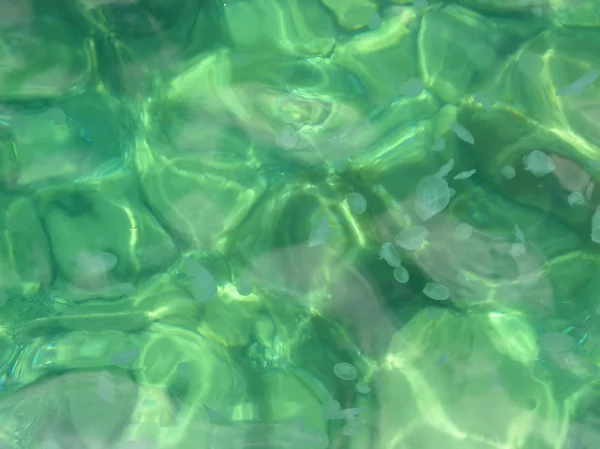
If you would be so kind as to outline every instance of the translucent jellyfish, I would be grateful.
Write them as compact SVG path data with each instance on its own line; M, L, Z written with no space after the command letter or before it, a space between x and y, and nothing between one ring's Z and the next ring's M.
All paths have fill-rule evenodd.
M592 230L591 235L592 241L596 243L600 243L600 208L598 208L594 214L592 218Z
M126 365L132 363L138 359L140 355L140 349L134 346L130 348L116 353L111 355L111 359L114 363Z
M296 130L291 126L286 126L281 131L276 138L276 144L281 148L288 150L293 149L297 146L298 140L298 135Z
M385 242L381 247L379 253L379 257L384 260L388 265L392 267L398 267L401 263L401 258L397 250L391 242Z
M536 176L543 176L549 174L555 170L555 165L551 157L547 154L543 152L538 150L534 150L523 158L525 170L529 171Z
M353 214L358 215L363 214L367 209L367 202L364 196L356 192L351 192L346 198L346 200L350 209Z
M404 83L401 88L401 92L404 96L412 98L419 96L422 91L424 87L423 83L419 78L412 77Z
M594 83L600 74L597 70L592 70L575 81L571 84L557 91L557 95L560 96L570 95L577 94L584 92L590 85Z
M428 282L423 289L423 293L430 298L434 300L441 301L447 300L450 296L450 292L448 288L440 284L432 282Z
M446 147L446 143L443 137L439 137L433 145L432 148L433 151L437 151L438 152L443 151Z
M396 235L395 240L396 245L408 251L414 251L419 249L427 239L429 235L428 229L422 226L412 226L401 231Z
M339 362L334 367L334 372L337 377L343 380L354 380L357 376L357 372L356 368L352 365L348 363L344 362Z
M526 240L523 232L518 225L515 224L514 231L515 229L515 236L519 242L524 243Z
M442 177L442 178L447 176L451 171L454 166L454 159L452 158L446 163L436 172L435 176Z
M423 9L427 7L428 5L428 1L426 0L414 0L413 4L416 10L417 9Z
M496 101L490 92L486 91L479 91L475 93L474 98L476 102L482 105L485 109L489 111L493 106L496 102Z
M198 303L202 304L207 302L214 297L217 293L218 286L212 274L204 267L192 259L187 259L184 266L187 274L190 280L191 291L194 298Z
M500 174L507 180L513 179L515 177L516 173L514 167L508 165L504 165L500 170Z
M111 382L111 378L109 374L104 372L98 376L97 391L99 396L104 400L109 403L113 403L115 398L115 389L113 383Z
M468 129L458 122L454 122L449 125L451 130L455 133L457 137L467 143L471 144L471 145L475 143L474 137Z
M343 435L348 437L353 436L359 434L362 430L366 428L366 423L364 419L355 419L347 422L342 430Z
M526 253L526 248L525 244L521 243L515 243L510 246L510 253L512 257L516 258L520 257Z
M43 440L40 445L40 449L61 449L61 446L56 442L52 440Z
M471 169L473 170L463 171L454 176L453 180L458 180L470 178L472 176L476 173L476 170L475 169Z
M246 277L243 276L238 279L237 286L236 286L238 294L242 296L247 296L251 294L253 290L254 287L251 281Z
M329 221L326 216L317 222L311 233L309 237L308 244L309 247L315 247L323 244L329 239L330 231Z
M420 218L425 221L433 217L446 208L450 200L450 192L448 184L442 177L431 175L420 180L416 186L415 201L415 209Z
M399 266L394 268L393 273L394 279L398 282L402 284L404 284L408 282L410 278L409 272L408 272L406 268L402 266Z
M373 13L370 18L367 25L370 30L374 30L378 29L381 25L382 20L378 13Z
M326 420L332 420L341 419L341 406L339 402L335 400L331 400L326 402L323 406L322 411L323 418Z
M340 411L340 416L341 414L342 419L351 420L353 420L359 417L364 411L364 409L360 408L347 408L349 409L344 409Z
M472 226L467 223L460 223L455 229L455 235L458 240L465 240L469 239L472 235L473 234L473 230Z
M542 335L539 339L540 348L548 352L564 352L568 351L572 349L576 346L576 342L575 338L570 335L558 332L551 332Z
M366 394L370 393L371 389L369 385L363 382L360 382L356 384L356 391L361 394Z
M537 76L542 70L544 65L542 56L529 50L526 50L521 53L517 65L519 70L524 74L528 76Z
M568 203L572 206L577 205L581 205L585 203L585 198L582 192L572 192L568 197Z
M86 275L98 275L106 273L115 267L118 261L117 257L112 253L100 251L96 252L83 251L78 254L76 261L78 268Z

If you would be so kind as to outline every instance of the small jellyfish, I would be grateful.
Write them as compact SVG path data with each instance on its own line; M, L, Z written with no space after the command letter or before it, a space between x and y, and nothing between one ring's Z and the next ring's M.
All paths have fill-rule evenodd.
M448 162L443 165L434 175L443 178L447 176L451 171L454 166L454 160L452 157Z
M97 388L98 395L104 400L109 403L113 403L115 398L115 389L113 384L111 381L111 377L108 373L104 372L99 375L98 379Z
M203 304L207 302L217 294L218 286L212 274L208 270L193 259L186 259L184 263L184 269L189 279L192 294L194 298L198 303Z
M555 165L551 157L547 154L543 152L538 150L534 150L523 158L523 162L525 170L530 172L536 176L543 176L549 174L555 170Z
M323 418L326 420L334 420L341 419L341 406L339 402L335 400L331 400L326 402L323 406L322 411Z
M370 393L371 389L369 385L364 382L360 382L356 384L356 391L361 394L366 394Z
M113 269L117 265L118 259L114 254L102 251L93 252L87 251L81 251L76 258L76 263L78 267L82 272L82 274L95 276L104 274Z
M472 226L467 223L460 223L455 229L455 235L458 240L467 240L471 237L473 233L473 229Z
M294 149L297 145L298 141L298 135L295 129L291 126L287 126L276 136L276 144L281 148L288 150Z
M389 266L394 267L401 265L401 258L397 250L391 242L385 242L381 247L379 253L379 257L385 261Z
M451 130L455 133L458 138L469 144L473 145L475 142L474 138L471 132L465 127L461 124L457 122L454 122L449 125Z
M357 376L357 369L352 365L348 363L344 362L339 362L334 367L334 374L339 378L343 380L349 380L347 381L354 380Z
M369 20L367 25L370 30L374 30L378 29L381 25L381 17L375 12L374 12Z
M251 294L253 290L254 287L251 281L246 277L243 276L238 279L237 286L237 292L242 296L247 296Z
M111 355L111 361L117 364L122 365L127 365L134 362L138 359L140 355L140 349L134 346L130 348L116 353Z
M419 78L412 77L404 83L401 87L400 93L406 97L413 98L418 97L422 92L424 87L423 83Z
M440 284L433 282L429 282L424 286L423 292L426 296L434 300L441 301L447 300L450 296L450 292L448 288Z
M539 339L539 343L541 348L546 351L555 353L568 351L572 349L576 346L576 341L574 337L570 335L558 332L551 332L542 335Z
M343 435L348 437L356 435L366 428L366 423L364 419L355 419L353 420L349 420L345 425L342 430Z
M568 197L568 203L572 206L577 205L581 205L585 203L585 198L582 192L572 192Z
M474 98L475 101L483 106L486 110L490 111L493 106L496 102L496 101L490 92L486 91L479 91L475 93Z
M358 215L363 214L367 209L367 202L364 196L356 192L351 192L346 198L347 203L350 209L353 214Z
M463 171L454 176L453 180L460 180L469 178L475 174L476 172L476 170L475 169L471 169L473 170Z
M507 180L513 179L514 178L516 174L516 170L512 166L506 165L500 169L500 174Z
M398 266L394 268L393 273L394 279L398 282L402 284L404 284L408 282L410 278L410 277L409 273L405 267L401 266Z
M326 216L317 222L311 233L309 237L308 244L309 247L314 247L319 246L325 243L329 239L330 231L329 222Z
M415 195L415 210L421 219L425 221L436 215L448 206L450 199L450 192L448 184L443 178L433 175L429 175L420 180L417 184Z
M61 449L61 446L56 442L52 440L43 440L40 445L40 449Z
M524 50L521 54L517 63L518 68L521 72L527 76L536 76L542 71L544 64L542 56L529 50Z
M583 93L590 85L594 83L600 74L597 70L592 70L581 77L575 81L571 84L557 91L557 96L561 96L577 94Z
M428 229L422 226L413 226L404 229L397 234L395 238L395 243L400 247L408 251L414 251L420 249L426 240L429 235Z
M525 237L523 232L518 225L515 224L515 236L519 242L524 243L526 242Z
M526 246L522 243L515 243L510 246L510 252L511 256L515 258L519 258L520 257L526 253Z
M432 150L437 152L441 152L442 151L446 148L446 144L444 139L442 138L444 137L439 137L435 142L432 147Z

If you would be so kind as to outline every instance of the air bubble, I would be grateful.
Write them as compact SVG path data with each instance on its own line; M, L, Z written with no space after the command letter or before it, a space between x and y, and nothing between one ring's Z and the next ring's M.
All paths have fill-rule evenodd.
M349 380L347 381L354 380L357 376L357 372L356 368L352 365L348 363L344 362L339 362L334 367L334 372L337 377L343 380Z

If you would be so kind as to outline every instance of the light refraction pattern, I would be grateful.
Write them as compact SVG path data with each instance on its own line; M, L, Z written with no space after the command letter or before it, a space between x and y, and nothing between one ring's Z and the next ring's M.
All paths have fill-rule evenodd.
M1 449L595 449L600 446L600 195L595 183L600 180L600 0L0 0L0 445Z

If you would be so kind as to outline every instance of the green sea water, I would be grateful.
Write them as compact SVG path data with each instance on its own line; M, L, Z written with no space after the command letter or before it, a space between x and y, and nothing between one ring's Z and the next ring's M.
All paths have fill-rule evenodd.
M598 449L600 439L600 190L600 0L0 0L0 449Z

